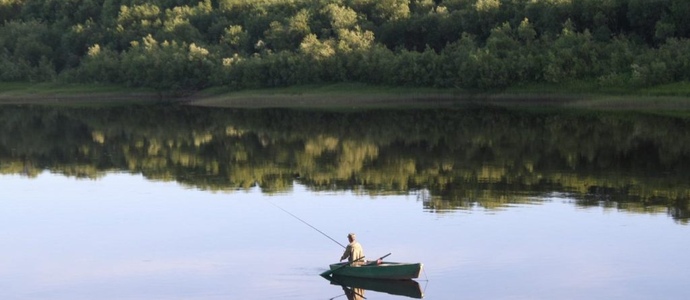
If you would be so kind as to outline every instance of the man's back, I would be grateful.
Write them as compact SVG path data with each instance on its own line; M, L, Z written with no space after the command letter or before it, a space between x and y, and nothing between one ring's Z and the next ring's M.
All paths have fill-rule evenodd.
M363 249L361 245L361 244L356 241L354 241L347 246L351 248L350 251L349 262L351 263L363 257L364 257ZM357 262L362 262L361 260Z

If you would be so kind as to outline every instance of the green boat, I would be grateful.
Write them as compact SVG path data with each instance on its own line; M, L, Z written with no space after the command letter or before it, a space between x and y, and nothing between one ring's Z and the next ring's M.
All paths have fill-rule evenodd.
M374 263L359 265L350 265L346 262L344 263L336 263L330 265L330 271L323 272L321 276L331 274L339 276L346 276L362 278L382 279L405 280L416 278L418 278L424 265L419 263L380 262L380 264Z

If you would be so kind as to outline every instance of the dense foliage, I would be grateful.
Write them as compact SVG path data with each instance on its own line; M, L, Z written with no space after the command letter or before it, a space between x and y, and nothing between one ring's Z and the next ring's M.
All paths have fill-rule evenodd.
M605 86L635 87L690 80L690 1L684 0L286 0L0 0L0 81L68 81L124 84L128 86L183 91L219 86L235 89L349 81L391 85L449 87L468 89L491 89L533 82L556 83L573 80L595 81Z
M478 206L492 208L554 193L567 193L584 205L601 205L638 212L666 213L683 222L690 220L690 125L689 119L614 113L531 113L481 107L464 109L365 111L353 113L277 110L232 110L175 106L88 109L5 107L0 111L0 174L24 174L32 177L45 170L70 176L97 178L108 172L132 172L156 180L172 180L197 188L213 190L241 190L259 186L268 193L290 190L297 181L312 190L347 190L373 194L414 192L424 189L429 191L424 205L439 210ZM527 194L516 198L516 191Z

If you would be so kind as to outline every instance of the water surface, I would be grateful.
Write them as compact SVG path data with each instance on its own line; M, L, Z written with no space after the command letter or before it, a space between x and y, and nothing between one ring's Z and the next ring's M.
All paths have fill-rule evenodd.
M427 299L683 299L689 275L688 202L688 120L638 114L596 114L577 112L529 112L487 108L467 108L455 110L322 112L277 110L213 110L182 107L138 107L89 109L3 107L0 111L0 299L329 299L343 294L343 289L317 276L341 256L341 246L289 214L293 214L345 245L347 232L357 232L368 258L392 253L389 260L424 263L425 270L417 281ZM404 297L365 290L366 299L404 299Z

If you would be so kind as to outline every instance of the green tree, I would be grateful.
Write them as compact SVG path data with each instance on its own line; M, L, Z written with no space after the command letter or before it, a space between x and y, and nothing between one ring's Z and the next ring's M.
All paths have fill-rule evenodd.
M2 0L0 3L0 20L7 21L13 20L19 17L25 0Z
M572 22L569 19L564 25L561 33L553 44L552 49L547 56L547 62L545 68L545 79L550 82L562 82L565 80L580 79L600 75L602 66L599 60L601 59L600 49L596 44L591 34L586 30L582 33L576 32Z
M682 81L686 81L690 80L690 40L686 39L681 39L673 38L668 40L663 45L659 47L657 55L659 59L665 63L667 68L664 75L670 76L667 82Z
M149 35L155 35L160 31L163 25L161 18L163 13L157 5L147 4L128 6L121 6L116 21L115 35L119 42L118 49L126 49L132 41L137 41Z
M673 24L675 29L675 37L680 38L690 38L690 24L687 20L687 18L690 14L690 2L681 0L671 0L667 22Z
M187 6L177 6L173 8L165 10L165 17L163 18L162 31L158 31L156 35L159 39L166 40L173 40L179 42L196 43L200 43L204 42L203 35L196 27L191 24L190 19L199 13L198 9Z
M0 28L0 48L4 49L3 58L8 69L3 76L15 80L29 80L34 81L49 80L53 78L56 72L54 60L56 55L55 49L59 47L58 36L46 23L35 21L11 21L4 24Z
M410 15L410 0L379 0L375 2L373 9L373 21L377 23L381 24L385 22L402 20L408 18Z
M77 72L78 79L84 82L103 83L123 83L124 79L119 75L122 71L121 66L120 55L116 52L107 48L103 48L99 44L95 44L88 48L87 55L83 58Z
M276 21L270 22L270 28L265 33L267 46L275 51L286 50L295 50L304 37L311 33L309 22L310 20L310 13L306 10L300 10L297 14L289 18L283 23Z
M161 43L155 40L150 34L139 42L132 43L132 48L123 54L121 60L123 68L122 72L127 85L149 87L162 92L167 91L175 93L183 93L193 90L197 90L208 86L211 74L215 67L212 58L208 50L195 44L190 44L165 41Z
M334 3L330 3L324 7L323 12L327 17L329 25L332 30L336 31L340 29L352 29L358 25L358 16L356 12L352 9L348 7L339 5Z
M231 25L226 28L220 40L220 46L222 47L222 51L227 54L232 54L236 53L241 54L246 54L251 52L252 48L251 46L249 33L240 25Z
M633 33L639 38L649 43L653 42L655 36L657 23L664 17L666 8L670 0L663 0L663 2L656 1L634 0L628 0L628 6L627 17L632 34Z
M462 38L456 42L450 44L442 50L442 61L446 62L442 67L442 73L445 80L444 86L468 89L475 89L479 86L478 81L479 76L478 71L478 66L480 62L476 54L479 50L474 38L468 34L463 34Z
M77 68L82 58L87 55L88 47L91 45L98 44L106 40L105 33L98 23L90 20L82 24L77 24L70 27L67 31L62 34L60 43L58 63L58 70Z

